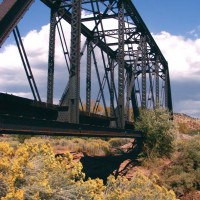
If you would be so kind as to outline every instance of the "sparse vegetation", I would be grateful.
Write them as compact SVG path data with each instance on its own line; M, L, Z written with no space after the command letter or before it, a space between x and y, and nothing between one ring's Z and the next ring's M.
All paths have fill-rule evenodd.
M51 142L52 146L56 146L56 148L60 148L59 147L62 149L63 147L69 151L82 152L83 152L88 155L92 156L99 155L106 155L110 154L111 151L110 150L111 146L110 145L107 141L99 139L90 138L86 139L80 138L73 138L69 139L63 138L62 139L52 140Z
M184 114L180 114L176 113L174 116L175 120L177 123L178 128L179 132L183 134L194 135L199 135L200 133L200 119L196 118L193 118L189 116Z
M200 136L198 136L198 121L196 118L194 123L189 117L189 127L186 121L179 120L176 127L175 123L169 120L169 114L165 110L159 109L153 112L149 111L141 111L141 116L136 126L142 129L145 137L144 144L145 159L141 155L136 160L121 160L124 164L124 168L118 165L117 177L110 176L106 184L104 179L90 179L86 171L86 176L83 172L84 161L82 166L76 156L74 161L71 153L92 158L99 155L99 158L106 158L123 155L127 158L124 153L132 146L133 139L110 138L110 139L91 138L39 137L26 137L22 140L18 137L14 136L2 137L0 143L0 200L15 199L19 200L28 199L105 199L111 200L118 199L147 199L149 200L176 199L175 194L179 198L188 194L194 199L199 199L192 196L194 192L200 190ZM129 179L124 176L126 170L130 170L133 168L132 174L127 176ZM107 178L114 171L110 171L105 177ZM178 137L173 136L175 132L179 132ZM196 125L192 128L191 123ZM138 174L138 169L142 170Z
M165 189L167 188L161 187L157 184L156 183L156 179L153 181L139 172L138 171L130 181L125 178L126 177L119 177L115 180L113 176L109 177L106 189L106 198L104 199L114 200L118 199L123 200L132 200L130 199L139 200L174 200L177 198L172 190L169 191Z
M118 148L125 144L130 143L128 142L132 142L131 139L128 139L124 138L126 139L120 138L112 138L108 140L109 143L112 148Z
M125 178L118 178L110 177L107 185L104 185L102 180L98 179L93 179L84 180L85 175L82 172L82 166L80 162L74 162L71 154L67 152L61 156L55 156L52 148L49 144L39 143L31 141L27 141L23 144L22 144L15 150L6 142L0 142L0 184L1 190L0 194L1 200L16 199L16 200L31 199L39 200L42 199L48 199L52 200L57 199L63 200L68 199L97 199L101 200L105 199L109 200L116 199L146 199L150 200L161 199L168 199L172 200L175 199L175 194L171 191L169 191L153 182L143 175L141 174L136 175L135 178L130 181Z
M180 133L187 134L189 131L189 129L186 123L184 122L179 122L178 125L178 129Z
M136 129L141 130L143 133L144 138L143 143L143 152L146 157L151 158L166 156L169 157L174 150L174 144L175 134L174 125L172 120L170 120L170 113L165 110L162 108L157 108L153 110L141 110L139 119L136 121L135 125Z
M177 153L178 155L177 157L169 167L163 172L166 185L174 190L178 196L180 196L191 191L196 190L200 190L200 137L195 137L188 141L183 141L179 142L178 147Z

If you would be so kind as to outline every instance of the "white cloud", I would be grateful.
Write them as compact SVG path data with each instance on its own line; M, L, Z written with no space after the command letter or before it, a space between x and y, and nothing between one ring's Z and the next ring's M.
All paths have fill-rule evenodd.
M169 33L164 31L159 34L153 35L159 47L163 53L163 54L168 62L170 73L171 80L172 79L177 80L181 80L185 79L186 81L189 79L193 79L200 80L200 39L194 39L194 40L186 38L181 36L172 35Z
M164 31L158 34L152 34L162 52L168 62L169 66L172 90L176 86L175 82L183 82L182 88L185 84L190 83L191 87L194 80L196 85L200 80L200 38L190 39L181 36L173 35ZM17 48L14 44L3 46L0 52L0 83L1 87L0 92L6 92L30 98L31 95L28 83L20 58ZM47 67L48 59L49 25L45 25L39 31L33 30L23 37L23 41L37 85L43 100L46 100L47 75L48 65ZM55 100L57 103L59 98L61 96L67 81L68 74L63 56L59 40L57 38L56 42L55 63L56 61L55 71ZM196 90L194 94L188 85L188 91L183 91L188 94L191 93L189 99L184 99L184 95L182 93L182 98L173 103L175 112L183 112L187 114L200 116L198 112L200 109L200 103L194 100L198 95ZM65 25L64 33L70 35L71 30L69 25ZM82 74L85 69L85 59L82 59ZM98 85L96 75L92 77L95 81L95 84ZM70 46L70 40L67 39L68 49ZM181 94L175 93L174 99ZM82 46L85 40L82 36ZM97 54L97 59L100 58ZM85 79L82 86L85 84Z
M30 94L30 89L23 65L16 45L12 44L1 47L3 48L0 53L0 71L1 75L0 80L1 88L1 92L6 92L19 95L25 97L33 97ZM33 30L29 32L26 36L22 38L24 45L33 74L36 82L40 90L42 88L44 83L44 78L46 81L46 76L44 72L47 70L47 66L48 44L48 29L48 25L42 27L40 31Z
M164 31L158 34L153 34L156 41L163 54L168 62L169 67L172 91L172 95L174 111L187 114L196 117L200 117L200 89L199 91L200 85L200 38L193 38L195 39L187 38L182 36L172 35L169 33Z
M48 45L43 45L48 43L49 38L48 40L49 25L45 25L47 26L43 26L39 32L38 32L35 30L30 31L23 39L23 42L27 49L26 51L30 58L33 57L38 56L42 54L44 54L48 52Z

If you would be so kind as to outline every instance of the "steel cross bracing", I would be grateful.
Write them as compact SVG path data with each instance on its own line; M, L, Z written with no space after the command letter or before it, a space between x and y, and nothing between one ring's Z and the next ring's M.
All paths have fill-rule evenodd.
M38 89L36 85L36 83L32 72L28 58L26 54L26 53L21 37L18 27L16 26L13 30L14 37L16 42L21 59L23 64L28 81L33 95L35 101L37 101L41 102L41 100Z
M64 121L77 124L79 123L79 114L80 110L87 112L88 114L97 113L110 117L110 127L124 128L127 121L133 118L137 118L139 114L139 108L153 108L157 106L162 106L172 111L172 105L169 75L168 64L136 9L131 0L40 0L49 7L51 11L50 24L49 50L48 65L47 98L47 105L53 104L54 92L54 70L56 70L55 55L55 50L56 29L60 38L66 65L66 86L60 101L60 108L58 116L58 121ZM71 37L63 27L63 20L71 25ZM103 110L99 111L101 106Z
M78 123L79 107L78 100L80 96L79 92L80 88L79 84L80 78L79 79L81 53L80 46L80 31L85 39L87 47L86 58L87 62L86 67L86 110L88 113L92 112L91 106L92 90L93 83L91 79L92 61L96 70L97 80L99 87L99 93L95 105L98 105L101 100L105 110L105 114L110 116L115 122L114 124L121 128L125 127L125 121L130 118L130 102L135 118L139 115L139 107L146 108L153 108L159 105L167 108L171 111L172 107L168 64L143 21L132 2L127 0L112 0L106 1L90 0L75 1L65 0L59 1L41 0L52 9L56 10L59 17L71 24L71 50L70 55L74 57L70 59L70 63L69 84L63 95L64 101L64 105L69 108L67 121L75 123ZM110 99L110 113L108 113L106 104ZM110 98L104 98L108 93ZM82 54L86 53L83 50Z

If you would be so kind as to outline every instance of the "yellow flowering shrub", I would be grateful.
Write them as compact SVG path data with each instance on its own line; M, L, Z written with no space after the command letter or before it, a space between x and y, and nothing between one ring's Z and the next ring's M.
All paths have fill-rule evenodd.
M139 172L135 174L135 175L131 180L127 180L127 178L123 177L119 177L116 179L112 176L109 177L105 193L105 199L110 200L133 200L131 199L138 200L173 200L177 199L173 191L169 191L165 188L158 185L147 177L142 174L142 173Z
M98 178L96 179L90 179L90 177L87 181L83 181L83 180L76 183L78 190L77 188L76 194L76 198L79 199L88 199L99 200L103 200L104 198L104 192L106 187L104 186L103 182L104 181Z
M108 179L106 187L101 179L92 179L84 180L85 176L82 172L82 163L74 161L72 155L68 152L59 156L55 156L52 147L47 143L29 141L27 140L24 144L20 144L15 150L5 142L0 142L0 200L22 200L26 199L37 200L43 199L48 200L53 200L57 199L62 200L71 199L90 200L88 199L97 200L125 200L132 199L137 200L141 199L145 200L172 200L176 199L173 192L167 190L163 187L158 186L156 183L140 173L136 174L132 180L128 180L123 177L118 177L116 180L112 175Z
M5 192L1 194L1 200L14 199L51 199L49 198L55 199L54 196L56 194L62 193L63 188L70 187L75 184L75 181L81 180L85 175L81 172L82 168L81 163L76 163L74 162L71 154L67 152L62 156L55 157L55 155L50 145L46 144L28 143L28 142L20 145L14 153L13 149L6 143L0 142L0 182L6 186Z

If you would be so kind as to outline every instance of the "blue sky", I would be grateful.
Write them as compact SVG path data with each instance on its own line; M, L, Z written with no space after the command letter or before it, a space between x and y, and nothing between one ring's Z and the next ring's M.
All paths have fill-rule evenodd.
M27 33L32 29L40 29L41 27L42 26L47 24L48 22L49 24L50 14L50 9L39 0L36 0L32 5L31 7L24 17L24 18L21 22L21 27L22 27L24 32Z
M173 105L175 112L182 112L195 117L200 117L200 11L200 0L132 0L148 28L153 35L159 47L168 61L169 65L172 91ZM48 58L44 51L48 51L48 42L45 43L45 39L48 41L48 27L46 26L49 22L49 9L42 3L38 0L35 0L35 2L28 11L19 24L19 28L24 39L24 43L33 66L36 82L39 82L39 89L42 93L43 96L46 96L45 86L47 77L41 76L42 71L41 66L46 68L46 64L43 58ZM20 63L20 61L14 53L18 54L15 47L9 44L14 44L12 34L0 50L0 73L7 71L5 77L9 77L10 80L0 77L0 91L9 89L11 93L14 93L12 89L13 84L18 86L16 94L29 97L28 92L29 90L26 78L24 78L24 72L19 71L20 67L15 63ZM21 77L21 83L16 83L19 79L13 79L12 73L17 74ZM2 86L1 83L4 83L9 81L9 86L7 87ZM9 58L12 52L12 60Z
M190 31L197 28L200 24L200 11L199 13L200 5L200 1L198 0L134 0L132 1L142 17L150 31L156 33L160 32L161 31L167 31L171 33L171 34L182 35L187 35L189 31Z
M171 34L187 36L189 32L197 28L200 24L200 11L199 13L200 5L200 0L165 0L167 1L161 0L132 0L132 1L142 17L145 23L151 32L156 33L163 31L167 31L171 33ZM41 26L47 24L49 21L49 8L42 3L38 0L36 0L31 7L24 17L20 24L23 30L22 30L24 34L33 29L40 29Z

